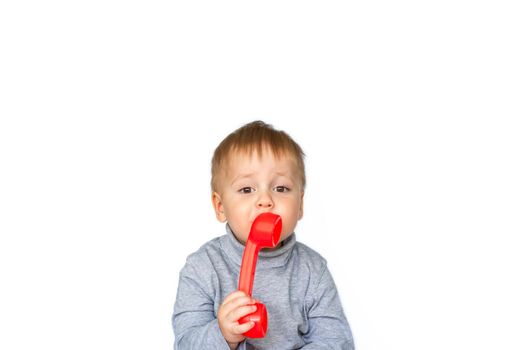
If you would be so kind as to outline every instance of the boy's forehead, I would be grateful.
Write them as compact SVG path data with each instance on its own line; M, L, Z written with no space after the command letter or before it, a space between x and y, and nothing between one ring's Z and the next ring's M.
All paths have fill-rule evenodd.
M251 167L260 162L269 161L267 162L272 162L280 168L288 168L289 171L293 169L296 164L294 157L288 152L283 152L277 155L270 149L264 148L262 155L256 150L248 151L244 150L238 151L230 151L225 161L225 168L231 171L243 168Z
M291 155L287 153L284 153L276 157L271 150L260 155L256 151L250 152L242 151L236 152L230 152L224 161L222 171L223 180L229 182L236 178L255 174L259 169L260 163L261 163L270 167L269 171L273 171L277 175L292 177L297 177L298 169L297 164Z

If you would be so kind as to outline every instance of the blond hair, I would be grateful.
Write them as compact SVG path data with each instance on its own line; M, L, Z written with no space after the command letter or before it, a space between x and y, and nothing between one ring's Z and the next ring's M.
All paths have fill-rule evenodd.
M215 150L212 158L211 169L211 188L213 192L218 190L218 181L223 169L226 165L226 161L232 152L245 152L251 156L255 150L261 158L263 152L263 148L267 146L277 159L284 155L288 155L294 159L298 170L299 179L304 190L306 182L304 162L305 155L300 146L284 131L274 129L271 125L267 124L262 121L254 121L243 126L228 135L218 146Z

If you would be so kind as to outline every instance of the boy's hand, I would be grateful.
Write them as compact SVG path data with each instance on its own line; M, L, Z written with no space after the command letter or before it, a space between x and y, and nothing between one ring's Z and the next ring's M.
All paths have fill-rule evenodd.
M245 339L243 333L253 328L254 324L253 322L244 323L240 325L238 321L240 318L253 312L256 311L255 300L242 291L236 291L229 294L223 301L218 310L218 322L221 332L231 349L236 349L239 343Z

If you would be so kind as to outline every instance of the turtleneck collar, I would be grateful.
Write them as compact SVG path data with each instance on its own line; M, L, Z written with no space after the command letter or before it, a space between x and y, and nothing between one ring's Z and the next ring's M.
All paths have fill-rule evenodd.
M296 243L295 233L292 233L289 237L285 239L279 247L275 249L262 249L259 253L256 270L259 270L283 266L286 264ZM220 242L221 248L232 261L239 266L241 265L244 248L244 246L234 235L229 225L226 223L226 230L227 234L221 237Z

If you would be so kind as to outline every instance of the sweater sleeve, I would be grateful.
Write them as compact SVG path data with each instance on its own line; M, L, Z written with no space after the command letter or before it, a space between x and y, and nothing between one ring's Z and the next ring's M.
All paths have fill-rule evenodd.
M216 318L214 312L214 301L210 294L205 289L203 276L199 276L197 269L191 264L188 261L180 273L177 295L172 320L175 339L174 349L181 350L199 349L204 350L228 350L230 349L221 332ZM207 275L206 280L210 279Z
M354 344L352 334L350 328L343 311L342 307L334 281L325 263L322 272L309 301L308 308L308 317L309 327L308 331L303 338L306 344L302 349L310 350L318 349L354 350Z

